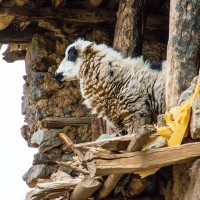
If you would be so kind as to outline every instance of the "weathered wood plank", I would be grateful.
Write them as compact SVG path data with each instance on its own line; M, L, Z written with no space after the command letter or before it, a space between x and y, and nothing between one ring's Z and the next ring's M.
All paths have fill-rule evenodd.
M167 54L167 59L169 66L167 69L168 70L167 83L166 87L167 91L166 100L166 106L168 111L172 107L176 106L181 93L189 87L191 82L194 77L198 75L199 65L199 57L200 29L200 11L199 13L200 0L193 1L181 0L170 0L170 15L169 36Z
M42 34L46 32L47 31L43 28L35 27L28 27L22 31L18 29L17 28L17 27L13 25L16 21L14 20L12 24L8 27L5 29L0 31L0 43L8 44L9 43L27 43L31 41L33 35L37 33ZM167 32L164 25L163 26L159 26L159 24L162 24L162 20L166 21L168 19L162 17L157 21L157 17L156 15L152 15L148 17L147 24L145 30L145 40L154 41L158 41L160 42L167 39ZM29 21L38 20L43 18L41 17L37 20L37 17L29 17L29 18L24 15L25 16L23 16L17 20L18 23L20 23L20 21ZM114 27L114 25L116 21L116 18L112 23ZM106 23L102 23L98 25L100 26L104 26L102 25ZM84 24L87 25L87 23L81 23L82 27ZM74 24L73 20L72 22L68 22L69 24L73 23ZM68 32L64 34L68 35ZM60 20L62 19L58 19L56 20ZM76 19L77 18L73 19L76 20Z
M96 146L101 147L105 149L117 151L121 150L125 150L130 142L133 136L128 135L128 136L115 137L115 138L101 140L99 141L89 142L77 144L74 145L75 148L84 149L85 147L89 147Z
M118 13L118 17L116 25L114 40L113 47L117 50L121 52L124 56L136 56L141 55L142 50L143 34L146 19L145 6L145 1L143 0L129 0L125 1L120 1Z
M54 129L60 129L66 126L73 126L90 125L91 123L91 117L68 117L64 118L52 117L47 117L49 118L44 118L41 123L42 123L43 128Z
M85 175L89 175L89 172L86 170L76 166L71 165L71 163L69 163L61 161L56 161L56 165L57 163L58 165L68 167L77 172L82 173Z
M3 59L4 60L9 63L12 63L19 60L24 60L26 55L26 50L17 50L15 51L7 52L2 55L4 56Z
M15 7L10 7L12 8L4 7L0 7L0 14L5 15L11 15L16 17L17 18L35 18L39 19L43 18L48 19L61 19L70 22L74 22L94 24L104 22L114 23L116 20L116 13L111 11L108 12L104 10L100 10L96 11L92 10L87 10L63 8L33 8L25 7L27 8Z
M136 152L119 154L114 154L98 153L91 155L87 165L89 171L92 176L103 176L111 174L126 173L132 173L145 170L167 166L185 162L186 161L199 157L200 157L200 142L196 142L194 143L184 144L182 145L170 147L163 148L147 151Z
M62 181L58 181L46 183L38 183L36 188L32 190L27 193L26 198L28 200L38 200L47 195L47 193L49 194L53 193L57 191L66 191L67 188L69 188L77 186L82 180L82 179L77 178L75 179L71 179Z
M91 177L88 176L84 178L76 187L72 193L70 197L70 200L87 200L90 196L91 198L91 195L101 187L102 183L99 181Z
M93 141L97 140L100 136L101 134L105 133L103 124L103 120L102 118L98 118L96 114L92 114L91 117L91 123L92 137L92 141Z
M156 128L152 125L147 125L142 127L137 135L133 135L131 140L127 148L128 153L129 152L134 151L139 151L143 146L151 135L151 134L155 133ZM110 174L107 178L102 187L100 191L98 192L97 197L98 200L105 199L105 197L109 195L110 193L115 187L122 176L124 174L120 173L113 173L115 174Z

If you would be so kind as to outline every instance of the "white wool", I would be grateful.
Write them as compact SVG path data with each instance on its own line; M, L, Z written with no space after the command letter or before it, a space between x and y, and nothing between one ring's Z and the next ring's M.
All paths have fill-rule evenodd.
M162 63L162 71L152 69L149 62L144 62L143 57L131 58L124 58L121 53L118 52L104 44L97 45L96 43L79 39L69 46L66 51L66 55L59 67L56 73L62 74L63 78L62 80L71 80L80 79L81 94L85 100L84 103L87 107L92 109L92 113L96 114L100 117L103 117L116 127L121 129L122 128L126 129L129 133L133 133L135 129L139 128L140 126L151 122L159 114L163 113L165 109L165 78L167 62ZM74 48L76 60L72 61L68 58L68 51L72 48Z

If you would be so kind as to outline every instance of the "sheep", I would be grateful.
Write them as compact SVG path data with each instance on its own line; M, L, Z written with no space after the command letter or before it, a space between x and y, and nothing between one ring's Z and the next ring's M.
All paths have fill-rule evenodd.
M84 102L87 107L92 109L92 113L97 113L99 117L102 117L108 121L110 125L120 130L126 130L130 134L134 134L137 129L146 124L154 123L157 119L157 115L165 112L165 69L165 65L156 65L144 61L142 57L132 58L128 57L128 58L123 57L122 54L104 44L97 45L96 43L81 39L79 39L68 46L65 53L65 57L59 66L55 74L55 78L59 82L75 80L79 79L81 94L85 100Z

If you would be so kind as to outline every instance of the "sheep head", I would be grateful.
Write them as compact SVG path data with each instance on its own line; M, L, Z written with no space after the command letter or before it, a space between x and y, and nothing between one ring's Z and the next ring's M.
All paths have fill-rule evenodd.
M61 82L66 81L77 80L79 77L79 73L80 67L84 60L85 55L89 49L91 49L93 45L93 42L87 41L80 39L77 40L77 41L68 46L65 52L65 57L59 66L55 74L55 77L57 81L61 83Z

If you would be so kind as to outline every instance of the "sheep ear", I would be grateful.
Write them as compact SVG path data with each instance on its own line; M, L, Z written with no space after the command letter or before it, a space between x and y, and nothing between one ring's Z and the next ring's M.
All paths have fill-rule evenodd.
M90 44L86 46L85 51L86 54L90 53L93 49L94 42L91 42Z

